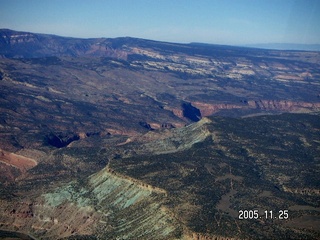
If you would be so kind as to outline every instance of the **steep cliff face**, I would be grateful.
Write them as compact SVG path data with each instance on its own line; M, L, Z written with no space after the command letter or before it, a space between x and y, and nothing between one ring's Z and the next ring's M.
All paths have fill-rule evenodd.
M191 103L200 110L202 116L209 116L222 110L239 109L250 109L267 111L286 112L315 112L320 110L320 103L316 102L315 103L295 101L285 100L249 100L242 104L220 103L214 104L210 103L196 102Z
M109 57L120 59L127 59L128 52L121 49L114 49L111 42L104 38L90 39L81 40L73 38L55 36L55 35L38 34L26 32L20 32L7 29L0 29L0 56L8 58L35 57L62 56L71 56L76 57L80 56Z
M311 111L319 111L320 107L320 103L318 102L314 103L285 100L260 100L256 101L248 101L248 107L253 108L265 110L272 110L289 112L302 111L308 112Z
M192 104L197 107L200 111L202 116L209 116L221 110L230 109L239 109L245 106L240 105L230 104L225 103L219 104L214 104L199 102L193 102Z

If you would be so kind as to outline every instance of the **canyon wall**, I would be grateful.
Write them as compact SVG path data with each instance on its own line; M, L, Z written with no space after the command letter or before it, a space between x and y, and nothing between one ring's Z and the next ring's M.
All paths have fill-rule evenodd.
M200 110L202 116L209 116L221 110L240 109L253 109L269 111L290 112L305 112L320 111L320 103L318 102L313 103L307 102L294 101L286 100L249 100L244 103L240 104L220 103L216 104L212 103L192 102L192 104Z

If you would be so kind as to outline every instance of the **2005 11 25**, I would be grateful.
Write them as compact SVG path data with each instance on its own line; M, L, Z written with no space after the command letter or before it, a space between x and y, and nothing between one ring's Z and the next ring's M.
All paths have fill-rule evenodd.
M239 210L238 213L238 219L242 220L251 219L277 219L284 220L289 218L289 214L288 210L278 210L280 211L266 210L262 212L264 213L260 213L259 210L255 209L256 210Z

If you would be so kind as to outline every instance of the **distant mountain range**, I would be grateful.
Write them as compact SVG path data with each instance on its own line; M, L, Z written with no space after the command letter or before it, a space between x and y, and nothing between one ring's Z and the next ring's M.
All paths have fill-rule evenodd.
M249 47L266 49L285 50L294 50L313 51L320 51L320 44L304 44L286 43L265 43L263 44L252 44L244 45L244 47Z
M278 50L292 50L297 51L320 51L320 44L305 44L287 43L259 43L255 44L248 44L233 46L228 46L228 47L240 48L239 47L245 48L255 48L259 49ZM200 46L206 46L227 47L227 46L227 45L214 44L206 43L192 42L191 45Z
M256 54L257 49L261 49L260 54L268 54L263 49L293 50L316 51L320 51L320 44L307 45L305 44L284 44L280 43L268 44L255 44L239 46L231 46L214 44L200 43L181 44L127 37L111 38L87 38L89 39L57 36L58 35L32 33L20 31L16 31L9 29L0 29L0 58L34 58L54 56L59 57L64 57L68 56L77 57L81 56L100 57L114 57L124 59L132 52L128 51L130 47L154 47L164 49L169 53L173 51L183 52L189 54L190 51L196 54L221 54L225 55L231 53L247 55L249 52ZM259 48L253 50L252 48ZM231 51L224 51L227 49Z

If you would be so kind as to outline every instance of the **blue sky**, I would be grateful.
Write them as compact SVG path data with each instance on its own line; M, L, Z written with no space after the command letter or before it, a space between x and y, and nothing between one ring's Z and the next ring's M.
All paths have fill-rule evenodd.
M174 42L199 42L236 45L241 44L266 43L295 43L320 44L320 0L183 0L61 0L0 0L0 28L8 28L16 30L55 34L59 35L88 38L95 37L118 37L127 36Z

